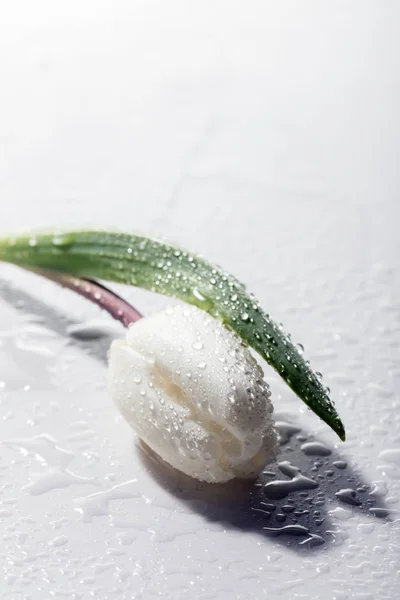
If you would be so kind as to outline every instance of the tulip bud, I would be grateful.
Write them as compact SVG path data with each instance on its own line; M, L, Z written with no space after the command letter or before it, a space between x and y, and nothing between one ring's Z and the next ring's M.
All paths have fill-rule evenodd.
M151 317L144 318L129 327L125 341L119 340L112 343L109 358L109 388L112 398L127 421L143 441L166 462L190 476L209 482L225 482L235 477L254 478L267 463L275 459L276 447L276 435L273 423L269 387L263 378L263 372L247 348L235 334L203 311L191 306L177 305Z

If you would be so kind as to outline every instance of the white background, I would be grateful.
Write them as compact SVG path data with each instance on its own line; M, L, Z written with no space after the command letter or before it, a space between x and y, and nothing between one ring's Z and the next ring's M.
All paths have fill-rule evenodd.
M288 460L310 478L322 473L318 489L291 497L297 510L311 509L297 520L309 529L308 536L277 535L263 528L283 526L265 514L263 488L198 486L148 459L138 449L133 433L117 414L105 390L106 352L111 336L124 333L94 308L67 293L3 265L0 271L0 549L2 598L41 600L50 598L149 599L157 598L242 599L286 598L389 599L400 597L400 503L400 359L399 194L400 4L395 1L310 2L110 2L0 2L0 226L3 231L35 228L103 227L161 235L219 263L246 283L267 310L302 342L315 368L323 372L349 434L344 445L266 368L279 418L298 423L300 434L282 447L281 460ZM299 445L314 435L333 451L316 471L311 471L316 457L306 458ZM164 304L165 300L132 289L123 291L145 314ZM341 502L335 493L365 484L360 507ZM68 336L70 322L86 324L80 332ZM370 506L389 510L387 517L375 518ZM349 465L343 472L333 465L339 458Z

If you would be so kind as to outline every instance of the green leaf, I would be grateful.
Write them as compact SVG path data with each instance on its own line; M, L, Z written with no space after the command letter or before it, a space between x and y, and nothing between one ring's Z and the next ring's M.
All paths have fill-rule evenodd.
M233 330L268 362L303 401L344 440L345 430L326 389L286 333L262 309L253 296L249 295L242 284L219 267L194 254L163 242L136 235L91 231L82 231L56 235L48 234L0 239L0 259L24 267L48 269L81 277L106 280L132 285L177 298L201 308Z

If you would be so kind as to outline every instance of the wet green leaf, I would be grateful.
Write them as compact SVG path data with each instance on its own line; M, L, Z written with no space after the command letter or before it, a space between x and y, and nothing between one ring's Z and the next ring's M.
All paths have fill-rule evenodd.
M288 336L259 305L240 282L217 266L210 263L196 255L166 243L140 236L97 231L84 231L53 235L49 234L8 238L0 240L0 259L24 267L48 269L81 277L106 280L132 285L182 300L201 308L233 330L271 365L298 396L344 440L345 434L343 425L329 396L328 391L323 385L318 374L314 373L303 358L301 347L296 347Z

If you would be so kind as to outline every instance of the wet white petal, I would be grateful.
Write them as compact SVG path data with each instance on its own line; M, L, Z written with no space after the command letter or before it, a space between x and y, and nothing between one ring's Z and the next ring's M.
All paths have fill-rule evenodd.
M130 327L125 341L114 342L110 350L109 389L115 402L128 422L143 441L168 463L189 475L209 482L222 482L237 477L255 477L266 463L275 458L276 437L273 425L269 389L262 377L262 371L248 351L233 333L204 312L196 308L178 305L154 316L141 320Z

